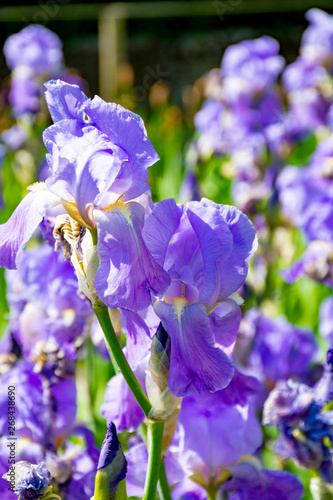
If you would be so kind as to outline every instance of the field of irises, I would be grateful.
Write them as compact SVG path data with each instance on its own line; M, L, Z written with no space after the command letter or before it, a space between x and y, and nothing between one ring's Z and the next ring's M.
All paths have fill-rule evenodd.
M327 500L333 496L333 16L312 8L306 15L308 26L302 37L298 58L287 66L276 40L267 36L228 46L220 64L192 86L192 95L201 101L193 118L168 100L167 82L157 81L151 90L149 111L120 96L132 109L90 95L88 83L66 68L60 38L45 27L32 24L8 38L3 49L10 74L0 92L0 295L0 496L2 500L102 500L134 498L169 500Z

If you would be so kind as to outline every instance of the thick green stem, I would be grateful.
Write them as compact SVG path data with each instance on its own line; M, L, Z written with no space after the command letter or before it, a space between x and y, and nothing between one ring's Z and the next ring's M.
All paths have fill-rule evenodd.
M109 316L108 309L105 305L101 306L95 306L94 310L106 338L116 363L118 366L128 385L141 408L146 416L147 418L152 406L139 383L128 363L120 345L114 330Z
M212 487L208 488L207 493L208 491L208 500L216 500L217 488L215 487Z
M159 477L161 460L162 448L163 433L164 427L164 422L156 421L148 421L148 465L143 498L145 500L154 500L156 496L157 485Z
M135 376L126 359L113 328L108 311L108 308L104 305L93 307L115 361L124 377L128 385L137 401L147 418L152 406ZM148 420L148 464L144 492L144 500L155 500L157 485L159 477L162 451L163 432L164 428L164 422L158 421ZM170 497L166 496L164 500L169 500ZM166 488L167 483L163 484ZM96 500L99 500L98 495Z
M168 483L166 475L164 460L162 460L160 465L159 480L159 489L158 489L160 496L161 500L172 500Z

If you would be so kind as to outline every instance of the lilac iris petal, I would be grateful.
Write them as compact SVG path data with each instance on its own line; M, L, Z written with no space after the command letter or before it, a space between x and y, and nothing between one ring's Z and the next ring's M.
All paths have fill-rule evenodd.
M213 482L218 485L221 480L221 471L225 468L233 465L244 455L254 453L262 442L262 434L260 425L255 415L252 399L258 388L248 389L240 396L247 383L252 385L253 379L246 381L246 376L240 377L236 375L235 381L230 382L234 388L219 391L209 394L188 396L184 398L179 416L179 423L180 427L178 447L176 437L173 442L178 454L179 460L189 475L195 473L193 477L197 477L199 483L208 486ZM235 398L230 395L231 391L235 391ZM228 394L224 395L227 390Z
M219 268L221 279L219 300L224 299L231 294L237 291L244 282L248 271L248 262L256 250L258 245L255 228L247 216L235 207L221 206L220 211L226 222L232 235L233 243L232 251L228 259L220 261Z
M46 180L46 184L51 191L69 203L75 203L83 220L89 225L93 225L93 221L89 217L89 206L99 206L121 170L121 159L116 148L109 142L104 134L92 127L87 127L82 130L82 134L78 138L76 134L81 132L74 120L67 123L61 122L47 129L44 135L44 139L47 146L52 148L52 157L48 159L52 163L53 174ZM62 132L65 124L68 133ZM63 138L65 145L61 142ZM60 147L59 151L54 149Z
M199 303L185 306L179 317L174 313L173 306L160 301L154 304L155 311L161 319L163 326L170 336L172 347L170 363L170 371L168 383L171 392L178 397L195 391L202 392L207 390L212 392L227 386L233 376L233 365L224 352L214 346L215 344L214 336L209 324L209 319L205 312L204 306Z
M107 385L104 398L104 402L101 408L101 413L107 421L108 425L112 420L120 433L126 429L129 433L137 430L144 420L145 416L128 386L121 374L119 374L111 378ZM147 366L135 370L135 374L143 388L145 381L145 375L144 370Z
M130 188L124 193L123 200L128 201L139 196L149 189L147 169L156 162L159 158L151 143L147 137L145 128L142 119L137 115L114 103L107 103L97 96L91 102L87 102L85 108L85 112L92 121L94 125L106 135L111 142L117 145L125 151L129 158L129 163L128 168L132 182Z
M250 376L244 374L237 369L235 369L234 375L230 383L223 391L219 391L215 393L216 397L220 399L220 403L231 406L234 405L246 406L252 396L259 396L261 389L261 384L257 378ZM210 397L208 395L208 400ZM209 404L209 401L206 403Z
M145 321L140 314L122 309L122 324L123 330L126 336L126 357L132 369L135 370L143 359L149 354L151 343L151 333ZM152 314L154 314L157 328L159 321L159 319L152 310Z
M71 85L59 80L51 80L43 85L46 87L45 97L52 119L54 123L64 119L75 119L84 115L82 108L84 104L88 99L77 85Z
M226 354L231 355L235 344L241 319L241 311L238 305L234 301L229 299L222 302L217 306L209 316L210 327L214 333L216 344L223 349Z
M38 185L32 187L32 191L26 196L18 206L8 221L0 226L0 266L12 269L16 268L22 256L23 249L42 220L48 208L57 205L60 200L46 189L39 189Z
M182 205L177 205L174 199L166 199L156 204L152 213L149 215L142 232L146 244L156 262L163 266L164 264L169 242L170 242L178 227L183 213L183 209Z
M129 203L121 206L116 206L109 211L95 210L94 215L98 233L98 242L97 246L100 264L96 274L94 284L99 297L110 307L121 307L132 310L141 310L149 306L151 302L151 291L157 295L166 290L170 282L169 276L154 260L148 250L142 238L141 232L144 220L144 210L142 206L136 203Z
M221 215L216 204L207 200L205 203L195 202L189 202L186 206L188 219L197 237L200 248L203 261L202 266L203 279L201 281L199 301L207 304L208 307L214 304L219 294L219 287L220 283L219 276L217 269L219 261L227 260L230 255L233 245L232 236L228 227L224 219Z
M248 463L242 463L234 466L230 469L232 473L232 479L226 482L223 488L226 491L237 490L235 493L231 492L230 495L231 500L252 500L260 497L266 500L280 500L283 498L288 498L288 500L300 500L303 498L304 490L302 485L296 476L286 471L277 471L260 468Z

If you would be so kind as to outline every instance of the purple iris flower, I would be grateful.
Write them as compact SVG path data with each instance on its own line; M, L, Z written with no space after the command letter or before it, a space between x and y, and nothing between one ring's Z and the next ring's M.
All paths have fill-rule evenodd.
M304 493L304 489L298 478L289 472L283 471L268 470L250 463L242 463L229 468L232 473L232 478L225 483L223 487L223 491L230 491L229 496L230 500L252 500L255 498L262 498L266 500L280 500L283 498L290 500L302 500Z
M26 360L35 360L36 365L49 380L55 383L62 378L72 377L75 372L75 362L77 355L77 348L85 340L92 311L90 304L85 298L79 296L77 279L71 265L63 259L63 255L55 253L51 247L45 244L24 252L22 259L17 270L10 270L6 272L7 285L7 299L10 306L10 330L16 346Z
M322 378L314 388L290 380L286 382L280 382L270 394L264 406L263 425L277 425L280 433L275 449L276 453L284 457L294 458L305 467L319 470L325 482L331 483L333 479L333 471L332 450L329 444L333 438L333 412L324 406L333 399L333 351L329 350L327 354L327 361Z
M333 50L333 17L320 9L312 8L306 14L306 19L310 22L310 26L306 30L303 35L301 43L301 52L302 56L310 61L318 62L331 68L332 68Z
M61 73L63 62L62 44L57 35L41 25L30 25L7 39L4 46L4 52L8 67L12 70L11 89L9 96L9 100L15 115L19 116L25 113L36 113L40 108L40 99L42 95L41 84L40 79L46 79Z
M331 99L324 96L321 90L321 86L324 85L328 77L326 70L319 65L300 56L296 61L288 66L283 73L283 83L288 93L288 99L290 108L289 113L294 124L293 133L297 135L307 132L312 132L318 128L326 125L328 120L328 113Z
M333 139L331 137L323 140L319 143L308 167L304 168L288 167L283 170L279 176L277 181L277 185L279 192L279 197L284 214L291 219L296 226L302 228L305 232L308 240L320 240L333 243L333 183L332 179L333 173Z
M58 70L63 62L62 44L58 36L43 26L39 25L29 25L18 33L11 36L6 40L4 47L4 52L8 66L12 71L19 66L27 66L31 68L35 75L49 73L53 73Z
M231 101L240 96L253 95L264 90L275 82L285 63L283 57L278 55L279 49L279 45L277 41L272 38L267 36L262 37L254 40L248 40L229 47L226 50L223 57L221 67L222 75L225 80L225 90L228 97Z
M105 102L96 96L92 101L85 96L77 86L58 81L47 83L46 97L54 124L44 132L44 141L49 151L48 160L52 172L45 183L32 188L32 192L25 197L8 222L0 227L0 235L2 243L0 265L11 268L16 266L24 246L49 209L58 207L74 221L82 227L97 231L98 237L97 249L99 264L94 281L94 285L98 295L109 307L122 307L132 310L145 309L151 302L151 293L160 294L169 286L170 280L166 272L154 261L142 239L141 231L144 223L145 209L136 199L147 191L148 167L157 161L158 157L148 138L141 118L118 105Z
M317 352L317 348L314 333L308 330L299 328L289 323L282 317L274 319L269 318L263 315L256 309L252 309L246 313L243 320L241 330L252 344L247 355L247 364L257 377L265 382L269 386L280 380L285 380L291 377L296 377L302 380L306 379L308 372L310 362L314 360Z
M16 432L18 437L29 439L52 449L61 441L63 437L68 435L74 423L76 415L76 387L73 379L65 379L59 380L55 383L50 383L44 374L34 372L34 363L19 360L12 369L1 375L1 384L12 385L16 387ZM1 415L0 420L0 433L7 436L8 424L5 419L6 414L5 409L8 405L8 399L4 395L0 400Z
M219 205L205 199L200 202L189 202L186 206L176 205L175 200L169 199L156 204L154 210L147 218L143 233L146 243L154 259L167 270L173 281L162 300L155 302L154 310L171 339L171 348L170 369L168 382L170 390L177 397L197 391L201 392L208 391L213 392L227 386L233 375L233 367L228 356L232 351L236 339L241 313L238 305L230 296L237 291L246 278L249 260L256 248L257 244L255 229L247 217L234 207Z
M254 411L253 400L261 386L255 379L236 372L236 376L232 380L227 389L211 394L184 397L179 415L179 428L171 447L185 471L199 483L207 488L212 487L217 488L227 476L225 469L231 467L244 455L252 455L262 443L262 434L260 425Z

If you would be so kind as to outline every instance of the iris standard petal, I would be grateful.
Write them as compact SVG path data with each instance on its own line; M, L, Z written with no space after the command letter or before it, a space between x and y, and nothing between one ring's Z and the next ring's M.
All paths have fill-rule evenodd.
M53 122L55 123L63 119L75 119L82 115L83 115L82 108L83 105L88 99L77 85L71 85L60 80L51 80L44 84L46 88L45 97Z
M110 141L118 146L128 154L129 158L129 167L132 179L132 184L125 194L123 200L128 201L139 196L149 189L147 168L160 159L148 138L146 132L142 119L137 115L127 110L120 105L103 101L100 97L95 96L93 100L88 102L85 107L85 111L96 127L108 137Z
M96 274L94 284L99 297L110 307L120 307L131 310L143 310L151 304L151 292L157 295L162 293L168 288L170 281L168 274L154 261L145 244L141 235L144 219L144 208L136 203L116 204L108 211L94 210L94 216L98 233L98 252L100 264Z
M56 145L49 160L52 164L53 174L46 182L50 190L68 202L76 204L82 218L89 225L94 225L87 214L89 206L98 206L115 180L121 169L121 157L112 151L118 147L112 145L103 133L92 127L86 127L80 136L76 136L77 129L71 127L72 121L63 121L49 128L43 139L48 137L50 141L54 140ZM59 144L65 144L58 151ZM66 139L60 142L63 135Z
M233 240L233 248L228 259L222 260L219 267L221 280L219 300L224 299L239 289L244 282L248 271L248 262L253 255L257 248L258 244L255 228L249 218L239 210L236 207L226 206L220 206L220 212L227 224L231 232Z
M218 271L218 264L223 258L223 261L227 260L233 247L232 235L228 226L221 215L217 205L206 200L199 202L191 202L187 204L186 209L188 218L196 234L200 247L203 261L202 278L202 283L199 297L199 301L209 306L213 305L218 297L219 291L220 279Z
M47 209L52 207L60 203L59 197L54 196L42 183L32 186L32 191L28 193L15 210L9 220L0 226L0 266L10 269L16 269L22 255L22 251L26 245L46 213Z
M170 370L168 384L171 392L177 396L183 396L196 390L201 393L205 391L214 392L227 386L233 376L234 370L232 363L224 352L220 349L215 347L215 341L204 306L198 303L186 306L180 311L176 311L175 307L159 300L154 305L155 312L160 317L163 326L171 339Z
M156 204L151 214L147 217L142 234L147 246L153 257L161 266L163 266L169 242L179 226L183 211L183 207L176 204L175 199L167 199Z

